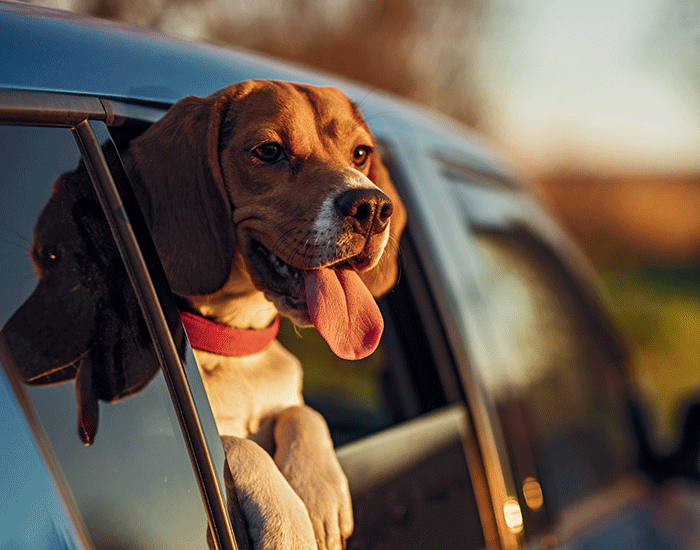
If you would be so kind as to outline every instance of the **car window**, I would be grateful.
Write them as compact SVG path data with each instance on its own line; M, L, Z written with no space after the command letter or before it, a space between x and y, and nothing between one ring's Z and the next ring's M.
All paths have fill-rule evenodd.
M547 526L569 507L614 482L629 469L631 454L626 421L622 354L556 253L523 220L522 210L528 202L516 189L479 184L465 174L443 166L442 173L457 201L465 210L465 227L474 246L480 285L493 342L492 354L497 368L481 372L500 420L522 503L526 531L531 535L548 530Z
M395 287L378 301L385 323L384 333L378 348L371 356L359 361L346 361L335 356L315 329L299 329L287 321L283 321L279 337L284 346L301 359L304 370L303 394L306 401L326 416L336 446L341 445L453 403L461 398L451 361L436 317L432 300L409 230L405 230L400 245L401 274ZM398 185L401 177L388 146L380 142L379 151L393 181Z
M0 427L0 439L3 443L0 454L3 467L0 471L0 494L4 495L0 503L0 548L11 548L15 550L32 550L38 548L64 548L86 549L93 548L84 527L69 499L65 499L65 486L49 474L53 466L48 457L40 452L42 446L27 428L28 420L17 398L17 387L0 368L0 415L3 421ZM11 466L21 464L20 468Z
M502 360L506 363L509 377L498 398L499 414L512 442L524 427L530 434L534 463L528 465L528 457L518 455L517 443L512 449L527 506L537 512L545 502L550 513L556 514L566 506L602 488L620 475L628 461L625 432L621 377L619 367L598 339L561 269L535 240L523 232L504 232L474 231L474 238L486 269L488 306L495 328ZM538 492L537 483L541 484L544 500Z
M529 198L514 185L496 185L465 169L454 169L460 164L439 161L438 168L463 216L475 259L476 278L483 299L485 323L478 329L490 335L492 365L477 367L502 428L523 511L525 531L530 536L546 533L559 516L573 505L609 486L631 468L632 450L626 414L624 356L593 303L588 299L557 253L528 221L536 213Z
M2 197L0 204L0 233L2 237L0 283L0 322L4 347L3 367L20 380L82 517L97 548L206 548L207 521L186 445L146 327L120 257L88 177L80 165L80 155L70 130L59 128L0 126L0 153ZM91 445L84 445L86 431L91 432Z

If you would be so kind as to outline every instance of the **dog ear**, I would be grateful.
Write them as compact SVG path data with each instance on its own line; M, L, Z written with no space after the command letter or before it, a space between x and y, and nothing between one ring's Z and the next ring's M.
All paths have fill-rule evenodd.
M397 281L399 272L399 241L406 223L406 215L405 208L390 178L388 170L379 158L379 154L375 152L372 158L368 177L376 185L390 198L393 204L393 212L390 219L390 234L388 242L378 264L372 269L359 274L375 298L380 297L389 291Z
M231 205L226 193L219 163L219 139L221 126L229 100L226 89L204 98L187 97L177 102L164 117L131 143L125 155L125 166L150 230L173 292L183 295L210 294L221 288L229 276L235 251L234 229L231 220Z

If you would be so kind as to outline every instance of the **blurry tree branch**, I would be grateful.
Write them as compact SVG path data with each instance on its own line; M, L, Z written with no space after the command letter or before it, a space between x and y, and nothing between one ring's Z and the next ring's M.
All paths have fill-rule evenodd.
M483 92L476 74L473 54L478 35L486 16L489 0L438 0L429 3L418 0L325 0L314 2L307 0L260 0L256 2L241 0L62 0L35 0L40 3L146 27L181 36L250 49L341 76L415 101L453 116L472 126L477 126Z

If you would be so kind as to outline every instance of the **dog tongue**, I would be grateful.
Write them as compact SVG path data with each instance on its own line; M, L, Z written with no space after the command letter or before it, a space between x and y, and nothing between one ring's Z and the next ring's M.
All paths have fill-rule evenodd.
M307 303L311 320L336 355L344 359L361 359L369 355L376 349L383 330L383 320L377 304L369 291L356 272L352 270L336 270L326 268L318 270L304 272Z

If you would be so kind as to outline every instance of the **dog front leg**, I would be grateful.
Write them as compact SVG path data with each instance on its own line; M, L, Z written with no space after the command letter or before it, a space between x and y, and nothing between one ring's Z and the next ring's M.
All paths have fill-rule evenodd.
M287 407L278 416L275 423L274 432L275 445L274 460L282 473L306 505L314 530L319 550L342 550L353 529L352 507L347 479L337 460L326 422L319 413L304 405Z
M234 508L237 499L244 517L250 541L254 550L317 550L314 532L304 503L282 475L269 454L256 443L249 440L231 436L221 436L230 475L225 475L227 495L231 516L239 512Z

